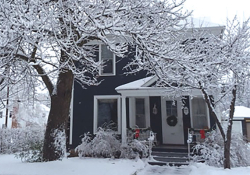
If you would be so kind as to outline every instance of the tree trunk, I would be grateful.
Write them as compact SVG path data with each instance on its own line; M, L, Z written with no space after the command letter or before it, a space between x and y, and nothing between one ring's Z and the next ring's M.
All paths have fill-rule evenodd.
M236 94L237 86L235 85L232 91L232 95L233 97L231 101L230 108L229 118L227 130L226 140L224 142L224 167L226 170L226 168L230 169L231 167L230 155L231 139L232 131L233 119L235 108Z
M224 169L230 169L231 168L230 159L230 150L231 140L228 140L224 141Z
M51 107L48 119L45 135L43 150L43 160L46 161L51 161L60 159L64 153L62 150L58 149L54 143L55 143L55 139L56 137L55 132L61 131L65 133L67 125L70 110L70 106L72 93L73 75L72 71L68 70L64 70L66 71L61 71L59 74L58 81L53 93L51 95Z

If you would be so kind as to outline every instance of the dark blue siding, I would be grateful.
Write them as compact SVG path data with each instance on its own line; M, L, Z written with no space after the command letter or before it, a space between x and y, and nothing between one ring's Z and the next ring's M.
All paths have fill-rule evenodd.
M188 132L188 128L191 128L190 112L190 103L189 98L191 97L187 96L184 96L184 99L182 99L183 105L183 111L182 109L183 117L183 121L184 137L184 144L187 145L187 144L186 140L187 142ZM189 111L187 115L184 112L184 108L187 107Z
M76 81L74 84L74 89L73 112L73 132L72 143L71 147L73 148L80 144L83 134L88 132L92 133L93 129L94 95L120 95L114 90L118 86L124 84L146 77L146 72L141 72L134 75L125 75L124 72L123 67L127 64L129 59L133 57L134 53L131 53L126 57L122 59L117 58L116 71L116 76L103 76L98 80L105 80L98 86L93 86L89 87L87 86L84 90Z
M156 96L154 97L150 97L150 120L151 128L153 132L157 133L156 138L157 136L157 142L161 144L162 144L162 120L161 115L162 117L161 110L161 98L160 96ZM157 114L154 114L153 112L153 108L155 104L157 108Z

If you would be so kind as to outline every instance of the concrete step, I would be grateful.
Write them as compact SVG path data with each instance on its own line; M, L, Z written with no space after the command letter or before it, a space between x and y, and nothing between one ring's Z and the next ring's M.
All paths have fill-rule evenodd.
M184 152L166 152L158 151L154 151L152 152L152 156L154 160L155 161L150 161L149 164L154 165L158 165L162 166L164 165L173 166L177 166L188 165L189 163L188 153Z
M153 156L154 160L164 162L173 163L180 162L178 163L182 162L186 162L190 161L186 158L176 157L154 157Z
M164 146L160 145L162 146L157 146L152 148L153 151L160 152L175 152L182 153L186 153L188 152L188 148L185 146L166 146L162 145Z
M163 162L147 162L151 165L166 166L166 165L169 166L174 166L179 167L185 165L186 165L186 166L190 164L188 163L183 162L179 163L180 162L173 163L169 162L171 163Z
M186 157L187 158L188 157L188 153L182 152L165 152L153 151L152 154L152 156L156 156L167 157Z

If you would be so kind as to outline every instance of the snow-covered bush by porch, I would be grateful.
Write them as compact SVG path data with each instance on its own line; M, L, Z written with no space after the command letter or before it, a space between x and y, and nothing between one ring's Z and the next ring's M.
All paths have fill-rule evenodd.
M127 145L123 145L121 144L121 140L117 134L117 133L110 129L107 129L99 128L95 136L93 138L89 133L84 136L82 140L82 142L76 149L80 157L95 157L116 158L130 158L132 159L138 157L147 157L149 152L149 148L147 144L144 142L136 140L131 140Z
M212 131L203 143L198 144L194 146L194 150L195 156L194 154L193 158L195 161L202 160L210 166L223 167L224 155L224 143L221 134L216 131ZM234 167L246 166L250 166L250 148L249 146L244 139L243 136L237 133L232 133L231 152L231 166Z

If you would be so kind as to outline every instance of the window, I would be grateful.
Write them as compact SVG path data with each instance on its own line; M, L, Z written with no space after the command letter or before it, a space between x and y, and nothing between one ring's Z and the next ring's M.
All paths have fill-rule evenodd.
M98 47L99 52L98 57L98 61L100 61L102 62L102 66L100 67L99 74L102 76L106 76L115 75L115 56L109 49L107 45L101 44Z
M176 100L174 104L173 101L166 101L166 113L167 117L172 116L178 117L177 116L177 104Z
M246 122L246 126L247 136L247 141L250 142L250 122Z
M9 114L9 118L12 118L12 111L10 111Z
M193 98L192 101L192 114L193 128L200 129L207 129L209 128L208 121L208 112L206 104L203 98Z
M114 75L115 73L115 58L114 54L110 51L106 45L100 45L101 47L101 54L100 52L101 56L100 56L102 63L103 61L103 66L101 70L101 75Z
M146 128L146 122L145 107L145 99L143 98L136 98L135 101L135 110L136 116L135 114L136 118L136 125L140 128Z
M95 96L94 99L94 133L96 132L98 127L103 127L107 126L112 127L113 130L121 132L120 131L120 117L119 113L120 105L119 96Z
M138 127L141 128L146 128L150 126L150 116L149 101L149 97L130 97L129 100L129 122L130 122L129 126L132 128Z

